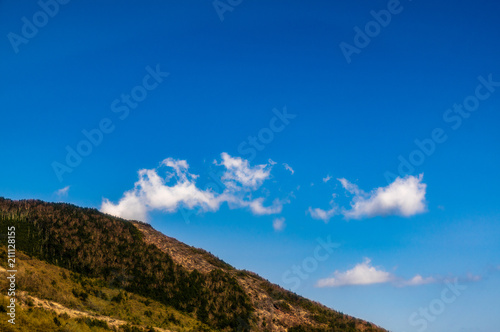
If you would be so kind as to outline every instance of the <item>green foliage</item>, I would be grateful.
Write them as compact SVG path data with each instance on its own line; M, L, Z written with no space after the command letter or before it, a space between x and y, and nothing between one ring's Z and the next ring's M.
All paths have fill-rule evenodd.
M80 298L82 301L86 301L88 298L88 293L87 293L84 291L79 291L73 288L72 293L76 298Z
M307 324L291 327L287 331L325 332L330 331L381 331L381 329L334 311L270 283L252 272L236 270L218 258L201 249L193 249L194 254L201 254L206 261L219 268L203 274L195 270L189 271L174 262L170 256L153 245L146 243L141 232L130 222L103 214L94 209L86 209L67 204L52 204L34 200L22 201L13 201L0 198L0 229L15 225L16 231L16 246L21 264L26 271L19 279L19 289L40 298L54 301L70 308L124 320L133 324L120 327L116 331L139 331L152 330L152 326L178 331L251 331L250 324L257 324L249 298L237 280L248 280L268 294L276 309L287 315L295 315L304 311ZM27 297L28 308L19 312L20 321L23 325L12 327L0 321L0 331L13 332L23 331L19 326L28 331L110 331L107 322L88 318L77 319L62 315L57 316L33 305L32 301ZM265 331L272 330L274 325L288 327L286 323L275 317L262 322ZM5 243L0 243L0 265L5 268L7 259ZM0 297L0 312L5 310ZM256 308L261 311L261 304L255 302ZM142 330L133 325L142 325Z
M61 323L57 317L54 317L53 322L54 320L54 322L57 326L61 326Z
M0 319L0 331L5 332L27 332L25 331L41 332L58 331L56 332L77 331L106 332L113 331L106 326L104 328L102 323L89 321L89 324L93 327L89 327L86 320L73 319L66 315L58 315L51 311L44 310L40 308L30 308L28 311L19 306L16 311L16 323L15 325L8 323L6 319Z
M291 310L291 308L289 304L284 301L279 301L275 303L276 308L284 312L290 312Z
M194 327L199 325L199 321L170 307L146 298L120 290L107 288L100 280L80 276L75 273L69 273L61 268L48 264L37 259L30 258L21 252L18 252L19 290L26 290L26 286L30 289L29 295L40 299L53 301L69 309L75 309L81 312L86 312L92 315L105 316L117 320L125 321L143 326L147 325L179 332L191 332ZM65 321L71 320L69 316L65 313L57 317L62 324L61 328L65 331L97 332L96 327L90 328L84 323L76 323L76 319L72 319L73 325L77 324L81 329L76 329L76 325L71 328L65 326ZM120 304L107 300L102 299L102 293L110 298L118 295L121 291L125 300ZM62 332L55 325L50 329L26 329L21 331L42 331L46 332L53 331ZM33 308L33 302L30 297L22 296L18 299ZM87 301L82 301L79 295L81 291L86 291L89 295ZM57 282L57 290L52 288L51 279L44 276L53 276ZM7 305L9 299L5 296L0 296L0 305ZM0 283L0 294L6 294L4 283ZM62 278L63 271L72 276L66 279ZM148 317L144 315L144 311L151 311L152 315ZM7 249L0 246L0 255ZM171 322L163 317L172 317ZM4 332L0 323L0 331ZM74 297L73 290L78 295ZM143 303L148 302L148 307ZM26 313L21 314L26 318Z
M78 322L86 324L87 326L91 328L94 327L98 327L111 330L106 322L102 320L94 319L90 318L86 317L88 318L81 318L77 319Z
M172 314L170 314L167 319L169 323L170 322L173 323L175 325L179 325L180 323L180 321Z
M117 295L111 298L111 301L118 303L122 303L126 298L123 292L121 290Z
M311 332L326 332L333 331L346 332L357 331L355 322L353 318L332 310L318 303L311 301L292 292L286 290L277 285L273 284L253 273L246 271L247 275L251 276L260 281L260 285L267 293L271 298L275 300L274 304L276 308L284 312L289 312L292 306L300 307L309 312L311 321L315 322L322 327L314 327L307 325L300 325L290 328L289 331L296 332L302 331Z
M220 268L224 270L234 270L234 268L229 264L225 262L219 258L204 250L199 248L191 248L191 250L195 253L202 255L205 260L214 266Z
M120 288L132 293L136 293L174 307L182 312L195 314L199 320L221 330L232 330L242 321L249 322L252 309L247 295L232 276L222 270L215 270L205 275L196 271L189 272L175 263L169 255L159 250L156 246L147 244L143 239L142 233L130 222L103 214L94 209L81 208L68 204L47 203L36 200L14 201L0 198L0 227L16 226L16 248L29 255L75 272L70 278L95 278L112 287ZM89 297L88 291L74 291L74 296L84 301ZM119 296L112 301L121 302L125 300ZM224 262L213 260L221 266L226 266Z
M144 331L134 326L128 324L126 325L121 326L121 331L126 332L144 332Z

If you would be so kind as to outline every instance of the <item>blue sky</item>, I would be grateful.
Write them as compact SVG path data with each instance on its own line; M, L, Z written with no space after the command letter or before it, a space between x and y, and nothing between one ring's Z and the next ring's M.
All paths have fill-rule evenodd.
M110 213L145 219L159 230L192 245L205 248L237 267L252 270L273 282L346 313L372 321L393 331L494 331L498 324L500 285L499 167L500 53L499 4L492 1L363 1L338 3L331 1L258 1L124 2L58 1L35 2L1 1L0 5L1 57L0 102L2 106L1 136L0 195L14 199L37 198L99 208Z

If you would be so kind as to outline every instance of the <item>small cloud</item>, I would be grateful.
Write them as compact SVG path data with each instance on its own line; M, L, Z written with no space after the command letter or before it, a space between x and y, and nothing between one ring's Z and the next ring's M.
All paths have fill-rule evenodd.
M474 275L470 273L468 273L464 279L465 281L472 282L480 281L482 278L482 277L478 275Z
M361 191L357 185L350 182L344 178L337 179L342 185L346 191L347 191L351 194L358 196L366 195L362 190Z
M397 283L400 286L412 286L423 285L432 283L436 283L436 279L432 277L423 278L422 276L417 274L412 278L408 280L402 280Z
M351 285L366 285L382 283L386 283L392 281L395 277L390 273L372 266L369 258L365 258L364 262L357 265L353 268L344 272L336 271L333 273L333 277L321 279L317 282L317 287L335 287Z
M365 258L363 262L356 265L351 269L343 272L337 271L334 272L332 277L318 280L315 287L337 287L353 285L365 285L389 283L397 287L414 286L424 285L444 281L433 277L427 277L425 278L418 274L409 279L400 278L380 267L373 267L369 258Z
M369 193L360 190L357 185L351 183L345 179L339 179L343 187L350 193L355 195L351 202L351 209L343 211L343 215L348 219L354 219L369 218L379 216L397 215L407 217L422 213L426 211L426 202L425 198L426 192L426 184L422 183L423 175L421 173L418 177L410 176L403 178L398 177L394 182L385 187L380 187L373 190Z
M425 197L426 193L426 184L422 183L423 173L418 176L407 176L403 178L398 177L394 182L385 187L379 187L367 193L362 190L356 185L343 178L337 179L346 191L354 196L351 201L349 210L344 208L339 211L346 219L355 219L370 218L380 216L386 216L395 215L405 217L409 217L418 214L423 213L427 211L427 205ZM325 220L322 216L328 216L325 210L309 208L309 212L313 218ZM329 210L331 217L334 211ZM329 202L332 207L334 202Z
M59 198L63 198L68 196L68 191L69 193L70 186L66 186L66 187L60 189L55 192L55 195Z
M273 227L275 231L282 231L285 227L285 218L281 217L279 218L275 218L273 221Z
M333 178L329 175L326 176L326 177L322 179L324 183L326 183L332 179Z
M336 215L339 214L339 210L337 206L334 204L334 200L337 195L336 194L332 194L332 199L330 202L331 208L328 210L324 210L320 208L315 208L309 207L307 211L311 216L314 219L322 220L326 223L328 223L331 218Z
M337 209L334 207L328 210L324 210L319 208L315 208L309 207L308 211L307 211L311 216L314 219L322 220L326 223L328 223L331 218L337 214Z
M287 163L283 163L284 168L289 171L290 171L293 176L294 173L294 169L293 171L292 167L290 167Z
M282 201L276 198L271 206L264 206L263 204L264 198L260 197L262 198L257 198L248 202L242 201L241 200L237 203L241 206L248 206L252 212L256 215L265 215L281 213L282 212L283 204L290 202L287 200Z

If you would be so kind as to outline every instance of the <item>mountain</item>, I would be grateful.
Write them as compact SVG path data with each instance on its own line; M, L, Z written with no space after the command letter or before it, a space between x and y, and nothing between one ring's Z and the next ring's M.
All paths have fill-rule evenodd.
M16 201L0 198L0 227L2 231L15 229L16 265L16 294L17 304L15 325L0 319L0 331L222 331L387 331L368 322L338 312L286 290L249 271L238 270L206 251L192 247L156 231L149 224L117 218L102 213L95 209L83 208L68 204L28 200ZM0 280L0 312L7 312L9 303L7 278ZM10 269L7 265L8 249L4 234L0 247L0 269L4 274Z

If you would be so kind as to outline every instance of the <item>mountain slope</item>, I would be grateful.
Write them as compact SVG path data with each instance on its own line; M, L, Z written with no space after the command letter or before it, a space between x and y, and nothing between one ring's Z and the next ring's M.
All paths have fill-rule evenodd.
M250 272L237 270L204 250L191 247L162 234L146 224L128 221L103 214L94 209L81 208L68 204L56 204L33 200L15 201L0 198L0 226L2 230L13 225L16 229L16 249L39 264L39 270L58 269L58 275L70 274L74 284L70 296L74 302L60 298L69 308L76 307L92 313L124 320L138 326L145 322L149 325L174 331L335 331L385 331L369 323L344 315L285 290ZM130 299L153 303L158 310L150 314L147 309L134 319L117 313ZM24 287L28 296L50 297L37 287ZM153 318L166 316L174 314L173 324ZM49 284L43 287L55 288L58 282L54 280L55 284ZM1 258L2 264L6 261L5 248ZM95 307L108 309L98 311Z

